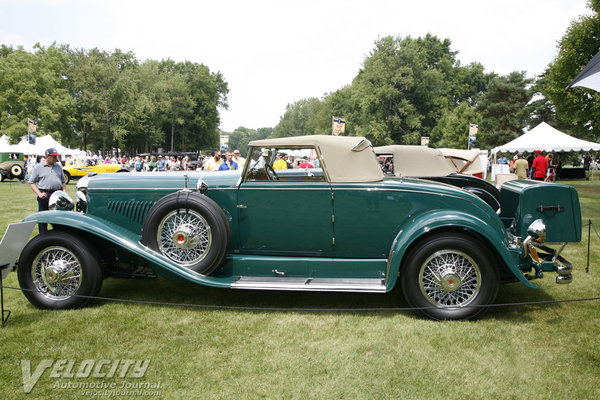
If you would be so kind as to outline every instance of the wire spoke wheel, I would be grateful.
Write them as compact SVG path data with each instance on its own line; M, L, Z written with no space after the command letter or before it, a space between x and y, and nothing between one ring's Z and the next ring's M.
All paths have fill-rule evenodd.
M228 220L222 209L215 201L200 193L187 191L179 191L165 196L156 202L147 213L142 230L142 243L161 254L173 262L178 267L182 267L198 273L208 275L220 267L225 259L230 240L230 229Z
M441 250L430 256L423 264L419 272L419 283L421 291L428 301L432 304L438 306L465 306L475 299L481 288L481 273L479 268L473 259L466 254L455 250Z
M212 243L212 232L210 226L204 217L194 210L174 210L166 215L161 221L157 230L157 241L161 252L170 259L181 265L186 266L195 264L203 260L210 250Z
M43 249L34 259L31 272L34 286L43 296L51 300L61 300L66 299L77 292L81 284L82 274L81 263L73 253L66 248L54 246Z
M53 229L30 240L23 250L19 259L17 272L20 286L24 289L24 294L34 306L44 309L66 309L84 307L90 300L89 296L97 295L101 287L104 276L101 264L101 258L95 248L90 245L80 232L69 232Z
M493 254L485 243L469 235L458 232L440 232L427 237L416 244L406 256L401 275L401 284L404 297L409 305L418 309L416 313L436 320L461 320L477 318L485 313L497 294L500 280L499 269Z

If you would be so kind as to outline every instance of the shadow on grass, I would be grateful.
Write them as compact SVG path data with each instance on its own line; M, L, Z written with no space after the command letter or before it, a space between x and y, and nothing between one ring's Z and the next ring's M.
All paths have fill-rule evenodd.
M299 312L322 313L363 313L374 312L359 309L377 309L377 314L402 314L418 318L411 310L398 310L396 309L409 307L398 288L386 294L270 291L221 289L208 287L190 283L175 283L163 278L153 279L106 279L99 296L129 300L239 308L262 312L273 308L272 312L288 312L280 309L293 309ZM555 300L543 290L533 290L525 287L519 283L501 285L495 304L504 304ZM536 313L544 308L558 306L550 304L538 305L511 305L491 307L485 318L489 318L525 322L533 320ZM108 300L97 300L92 303L92 307L100 306L112 302ZM396 310L378 311L387 308L392 308ZM350 309L358 309L355 311L346 311ZM331 309L341 309L336 311Z
M232 307L265 308L323 309L340 308L387 308L408 307L397 290L387 294L334 293L326 292L303 292L219 289L190 283L176 283L160 277L156 279L120 279L110 278L104 281L100 296L105 297L156 302ZM99 301L104 304L110 301Z
M518 282L501 285L498 295L495 302L495 306L491 307L486 317L501 320L510 320L516 322L529 322L534 321L537 313L550 307L561 307L561 303L553 304L549 303L524 305L515 303L529 303L554 301L556 299L543 289L530 289Z

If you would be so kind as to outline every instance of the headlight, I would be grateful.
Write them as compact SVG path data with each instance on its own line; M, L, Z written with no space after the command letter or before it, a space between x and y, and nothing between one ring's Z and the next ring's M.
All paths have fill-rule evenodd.
M88 185L90 178L89 176L85 176L80 178L76 186L76 210L83 213L87 212L87 203Z
M54 192L50 197L49 202L49 210L57 210L70 211L74 209L74 204L72 198L65 192L59 190Z
M544 222L542 219L538 219L531 223L527 230L528 235L536 242L541 243L546 240L546 227Z
M86 213L87 211L87 196L81 191L77 191L76 196L76 210L79 212Z
M81 178L80 178L78 182L77 181L76 189L79 193L79 191L83 192L84 195L88 195L87 194L88 185L90 178L89 176L85 176Z
M199 179L197 183L197 187L196 188L199 193L204 194L205 194L208 189L208 185L201 179Z

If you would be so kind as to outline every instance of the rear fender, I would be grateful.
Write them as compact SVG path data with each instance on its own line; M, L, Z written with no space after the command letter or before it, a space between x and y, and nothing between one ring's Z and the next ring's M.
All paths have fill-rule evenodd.
M236 277L208 277L194 272L184 267L179 266L167 258L145 246L140 242L141 236L114 224L101 220L91 218L81 213L65 211L45 211L36 213L27 217L22 221L33 221L55 225L66 226L70 229L84 232L89 235L99 237L115 245L152 263L157 268L156 272L170 279L183 279L191 282L214 287L228 288Z
M507 248L507 240L502 231L494 227L473 215L455 211L436 211L418 216L406 230L400 231L393 242L388 259L386 290L390 291L396 284L401 265L406 253L412 244L433 232L459 228L475 232L494 249L500 261L504 263L517 279L529 288L540 288L524 277Z

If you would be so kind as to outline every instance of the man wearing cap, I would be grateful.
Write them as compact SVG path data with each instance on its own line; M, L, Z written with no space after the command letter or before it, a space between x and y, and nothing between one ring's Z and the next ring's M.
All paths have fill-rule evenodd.
M28 181L32 190L36 193L38 202L38 211L43 211L48 210L49 198L55 191L60 190L66 191L66 182L62 167L58 160L58 151L54 148L50 148L45 151L45 161L36 164ZM47 224L38 223L39 233L47 232Z
M548 165L548 161L542 154L542 150L534 150L537 155L534 159L532 163L532 170L531 175L534 180L544 181L546 177L546 173Z

